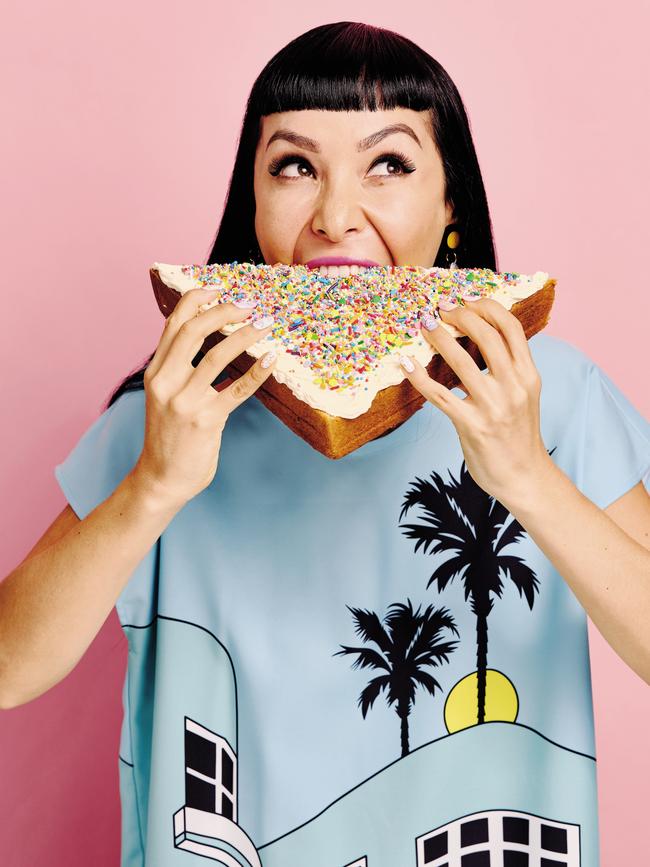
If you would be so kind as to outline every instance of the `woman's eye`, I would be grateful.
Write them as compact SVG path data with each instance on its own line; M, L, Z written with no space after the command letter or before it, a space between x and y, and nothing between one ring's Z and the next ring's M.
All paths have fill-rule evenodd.
M272 176L277 177L291 178L304 177L305 175L299 172L296 174L288 174L283 171L286 167L296 165L301 166L305 166L312 170L307 161L296 156L285 156L272 161L269 167L269 172Z
M293 159L283 162L280 166L274 169L272 166L271 174L275 176L288 177L293 177L306 176L305 174L300 172L300 170L295 174L288 174L284 172L280 174L281 170L285 169L289 166L302 166L309 167L309 165L306 161Z
M403 156L395 154L388 154L381 157L373 164L372 168L383 163L388 163L393 165L398 170L387 171L386 175L397 175L408 174L415 170L415 167L412 162Z

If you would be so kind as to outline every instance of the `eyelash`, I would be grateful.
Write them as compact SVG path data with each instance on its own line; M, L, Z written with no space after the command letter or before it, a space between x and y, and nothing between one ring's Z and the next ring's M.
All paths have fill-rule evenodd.
M381 155L370 167L371 169L382 162L390 160L399 164L401 168L400 174L409 174L416 170L415 166L412 161L401 152L393 151ZM288 154L272 161L269 167L269 171L272 176L276 177L283 168L293 163L301 163L311 168L310 162L299 154ZM286 178L289 180L295 180L298 178Z

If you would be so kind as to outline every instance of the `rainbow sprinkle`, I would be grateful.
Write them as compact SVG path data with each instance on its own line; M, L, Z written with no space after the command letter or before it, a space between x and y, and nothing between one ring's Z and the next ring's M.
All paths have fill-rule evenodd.
M521 275L515 272L496 273L488 269L428 269L417 266L374 267L346 277L328 277L303 265L235 263L181 266L181 271L199 286L210 286L222 290L215 300L219 303L250 297L257 301L255 316L271 314L275 319L274 327L266 339L279 341L284 349L312 370L314 381L320 388L332 390L360 385L368 380L367 373L375 368L384 356L409 345L420 334L419 321L424 312L436 314L439 300L446 299L462 305L466 295L486 297L502 286L517 283Z

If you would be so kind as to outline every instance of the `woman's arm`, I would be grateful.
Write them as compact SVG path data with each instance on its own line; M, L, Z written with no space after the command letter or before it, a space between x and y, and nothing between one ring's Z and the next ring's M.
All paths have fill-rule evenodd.
M590 618L613 649L646 683L650 684L650 499L641 482L608 508L634 530L635 538L626 532L606 511L601 509L579 491L570 479L548 457L536 472L522 480L522 491L528 490L527 496L499 497L500 501L521 524L568 584Z
M603 510L606 514L631 537L641 544L645 549L650 550L650 495L644 486L643 481L639 481L635 486Z
M181 502L170 502L140 474L137 465L110 496L80 521L70 522L69 529L54 542L37 548L0 583L0 708L7 709L29 702L62 680L77 664L105 622L130 576L182 506Z

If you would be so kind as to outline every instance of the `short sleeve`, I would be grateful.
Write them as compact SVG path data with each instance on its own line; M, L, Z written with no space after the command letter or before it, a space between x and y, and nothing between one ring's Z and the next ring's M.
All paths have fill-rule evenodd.
M55 466L54 474L67 500L79 518L83 519L112 493L133 468L142 450L144 435L145 398L142 389L125 393L96 419L84 433L63 462Z
M646 488L650 488L650 425L624 394L598 366L592 363L589 368L584 425L584 445L581 464L581 491L598 506L604 509L633 487L640 481L644 482Z

